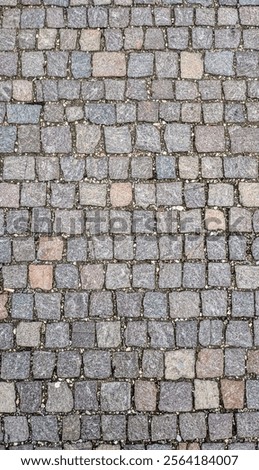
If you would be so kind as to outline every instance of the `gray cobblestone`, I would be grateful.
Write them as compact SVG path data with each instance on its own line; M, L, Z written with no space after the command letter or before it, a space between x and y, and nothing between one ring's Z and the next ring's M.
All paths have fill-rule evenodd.
M81 382L77 382L75 385L75 389L74 393L75 399L75 409L78 410L87 410L89 411L98 409L97 394L97 386L96 382L92 381L83 381Z
M7 379L25 379L29 377L30 357L30 353L24 351L22 352L8 352L2 354L1 374L1 378L6 380Z
M28 413L34 413L40 411L42 393L41 392L41 382L26 382L24 383L18 383L18 390L20 401L20 408L21 412Z
M57 383L48 384L48 399L46 405L46 412L68 412L72 410L73 406L73 396L71 390L65 382L60 383L56 382Z
M179 382L175 383L171 382L161 382L161 386L159 407L160 411L172 412L181 411L190 411L192 407L192 403L191 384L184 382Z
M26 417L20 416L15 417L15 416L4 417L5 442L7 443L12 442L20 442L25 441L28 439L29 435L29 430L27 421Z
M164 367L163 362L163 353L160 351L145 350L143 353L142 361L143 377L150 378L155 378L159 379L162 378L163 374Z
M121 415L104 415L102 418L102 429L104 440L110 441L113 440L118 440L125 439L126 437L126 420L125 416Z
M118 411L122 412L122 411L130 409L130 403L131 397L130 384L127 382L108 382L102 384L101 389L101 410L110 412L114 411Z
M58 431L57 418L54 416L49 416L34 416L31 418L32 434L32 441L58 442L59 438L58 435Z
M100 417L98 416L83 416L82 419L82 425L81 434L82 438L86 440L94 439L99 439L100 437Z

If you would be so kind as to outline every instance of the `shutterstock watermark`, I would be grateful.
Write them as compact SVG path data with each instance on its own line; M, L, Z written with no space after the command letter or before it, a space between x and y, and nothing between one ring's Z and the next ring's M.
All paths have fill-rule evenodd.
M194 216L184 211L150 211L136 210L132 212L126 211L102 211L100 210L90 211L79 210L57 211L53 218L52 217L49 209L43 208L35 208L30 222L27 210L18 212L14 215L8 225L8 232L22 235L29 234L60 235L75 236L75 235L100 236L108 233L112 235L159 234L168 234L175 235L181 233L209 234L218 232L227 234L232 233L244 233L238 229L244 220L242 216L238 217L229 227L225 224L225 220L216 216L211 216L205 217L202 221L201 217Z

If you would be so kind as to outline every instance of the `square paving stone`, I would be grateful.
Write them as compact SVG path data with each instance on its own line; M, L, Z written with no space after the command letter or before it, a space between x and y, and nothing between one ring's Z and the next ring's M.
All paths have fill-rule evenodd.
M159 409L161 411L171 412L190 411L192 408L192 387L190 383L186 382L161 382Z
M180 431L183 441L189 440L192 441L196 439L205 439L207 431L206 428L206 423L205 414L202 412L198 412L196 413L186 413L180 415Z
M21 412L28 413L35 413L40 411L41 402L42 394L42 386L41 382L24 382L22 383L18 383L17 385L20 401L20 408Z
M131 403L130 405L131 397L131 388L129 383L125 382L109 382L105 383L102 383L101 388L101 410L110 412L117 411L122 412L130 409Z
M55 353L46 351L36 351L33 353L32 366L32 371L34 378L43 378L41 379L51 378L54 370L55 364Z
M2 354L1 375L2 379L8 380L13 379L21 379L19 380L25 379L29 377L30 365L30 352L26 351L19 352L8 352Z
M95 344L95 324L93 321L89 322L84 322L80 321L82 322L73 322L72 329L72 346L78 348L93 348Z
M84 373L85 377L89 378L102 379L108 378L111 374L111 365L110 352L106 351L93 351L89 350L91 351L86 351L83 355Z
M81 367L81 362L82 362L80 353L75 351L62 351L58 353L57 366L57 373L58 377L66 378L66 377L70 378L71 377L77 377L80 375Z
M46 412L53 412L60 413L64 412L68 413L72 410L74 402L73 401L73 395L71 390L68 386L66 382L57 382L48 384L48 398L46 404Z
M31 420L32 434L32 441L42 441L54 443L59 441L58 430L57 418L55 416L51 416L45 415L47 416L32 416Z
M11 310L13 319L14 318L18 318L30 320L33 316L33 294L14 293L12 297L12 303Z
M176 438L177 426L177 419L176 415L170 414L164 414L161 416L154 416L152 417L151 428L151 433L152 439L155 441L166 440L171 440Z
M97 392L97 386L96 382L91 381L81 381L83 382L79 382L75 383L74 394L75 400L74 405L76 410L85 410L91 411L96 410L98 409Z
M138 358L138 354L135 350L131 352L114 352L112 362L113 366L114 376L120 378L131 378L138 377L139 373Z
M104 440L110 441L113 440L125 440L126 436L126 417L122 415L103 415L101 419L102 427L102 431Z
M9 416L4 418L4 427L5 437L4 439L6 443L27 441L29 437L29 430L28 425L27 418L23 416Z
M209 416L208 421L209 431L210 437L212 441L217 440L231 438L232 436L233 419L233 415L230 413L226 414L228 413L217 414L211 413Z

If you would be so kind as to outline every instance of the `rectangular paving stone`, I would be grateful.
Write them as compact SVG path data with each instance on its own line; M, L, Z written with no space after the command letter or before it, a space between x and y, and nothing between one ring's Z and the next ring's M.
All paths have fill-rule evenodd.
M91 67L91 56L88 52L74 51L73 51L71 55L71 70L72 74L75 79L81 79L90 77L92 68ZM64 69L62 76L66 76L65 71Z
M198 152L224 152L225 148L224 128L221 126L197 126L195 129L195 142L196 148Z
M50 442L54 443L59 441L58 430L57 418L55 416L47 415L45 416L33 416L31 419L32 433L32 437L33 441L41 441Z
M243 128L238 126L234 126L229 129L231 144L231 150L235 153L249 153L249 152L253 153L257 151L258 147L259 137L258 128Z
M34 413L39 411L41 404L41 398L42 394L41 392L42 386L41 382L27 382L25 383L18 383L18 387L17 385L20 401L20 410L25 413Z
M205 52L205 73L213 75L219 75L232 76L234 75L233 62L234 56L233 52L227 51L222 51L218 52Z
M101 409L108 412L119 411L121 412L130 409L131 394L130 385L128 382L104 382L101 386Z
M0 407L1 413L15 413L16 411L16 398L15 387L14 383L8 383L2 382L0 385Z
M183 382L161 382L159 409L161 411L171 412L190 411L192 407L192 399L191 384L187 382Z
M23 416L10 416L4 418L4 423L5 441L6 443L15 442L19 442L26 441L29 437L29 430L28 425L27 418Z
M126 66L125 55L120 52L97 52L93 54L93 73L92 71L94 77L118 77L126 75Z
M17 72L18 60L18 54L14 52L0 52L0 73L2 76L11 77L16 76Z
M155 68L156 74L158 78L176 78L178 74L178 54L170 51L171 52L156 52L155 55Z
M54 127L43 128L41 132L43 149L47 153L69 153L72 149L72 145L70 129L64 126Z

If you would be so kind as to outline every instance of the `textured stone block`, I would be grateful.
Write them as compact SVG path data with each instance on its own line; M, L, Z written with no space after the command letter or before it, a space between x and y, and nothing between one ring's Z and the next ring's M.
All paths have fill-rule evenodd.
M232 76L234 75L233 64L234 55L233 52L227 51L221 51L217 52L205 52L205 73L213 75L219 75Z
M187 382L161 382L159 408L160 411L172 412L189 411L192 409L192 399L191 384Z
M58 430L58 425L56 416L51 416L45 415L47 416L33 416L31 419L32 434L32 438L34 441L57 442L59 441Z
M235 381L227 379L222 379L221 382L221 390L224 406L227 409L240 409L243 407L244 403L244 382L240 381Z
M210 438L213 442L215 440L231 438L232 436L232 427L233 415L230 413L215 414L211 413L208 420Z
M259 282L257 277L258 275L258 267L256 266L251 266L241 265L235 267L237 287L243 289L241 288L250 289L257 289L259 286Z
M201 79L203 74L203 62L201 53L191 52L193 53L187 52L182 52L181 55L181 77L187 79Z
M155 68L156 74L158 78L176 78L178 74L178 54L174 52L156 52L155 55Z
M97 52L93 54L93 77L118 77L126 75L126 66L125 55L120 52Z
M0 385L0 407L1 413L15 413L16 411L16 400L15 387L13 383L6 383L2 382Z
M259 132L257 128L243 128L239 126L232 126L229 130L231 145L231 149L233 153L253 153L257 152L259 143Z
M32 288L38 288L46 290L50 290L52 287L53 270L52 266L48 265L30 265L29 268L29 278L30 284Z
M72 149L72 143L70 131L69 127L61 126L59 127L47 127L42 129L42 140L43 150L47 153L69 153Z
M181 378L193 378L195 375L195 355L194 350L179 350L177 351L171 351L165 353L165 378L171 380L177 380Z
M48 384L48 399L46 405L46 412L70 412L73 407L73 396L71 390L65 382L56 382L52 384Z
M222 126L197 126L195 129L195 142L196 148L198 152L224 152L225 148L225 144L224 129Z
M180 415L180 430L181 436L184 441L189 440L191 441L197 439L201 439L205 438L206 434L206 429L205 414L201 412L196 413L186 413Z
M5 441L7 443L27 441L29 437L29 430L27 420L27 418L22 416L10 416L4 418Z
M212 381L208 380L195 380L195 390L194 394L195 398L195 406L196 410L203 409L211 409L219 407L219 393L218 386L217 382Z
M131 401L131 397L130 384L127 382L108 382L106 383L102 383L101 388L101 410L111 412L117 411L121 412L130 409Z
M42 323L38 322L29 323L25 322L21 322L17 325L16 336L17 345L23 347L38 347L40 343L40 332L42 325Z
M187 152L191 150L191 132L189 124L167 124L165 132L164 137L166 145L168 152Z
M111 127L105 127L104 131L106 152L114 154L115 153L130 153L132 150L131 135L128 126L123 126L115 128Z

